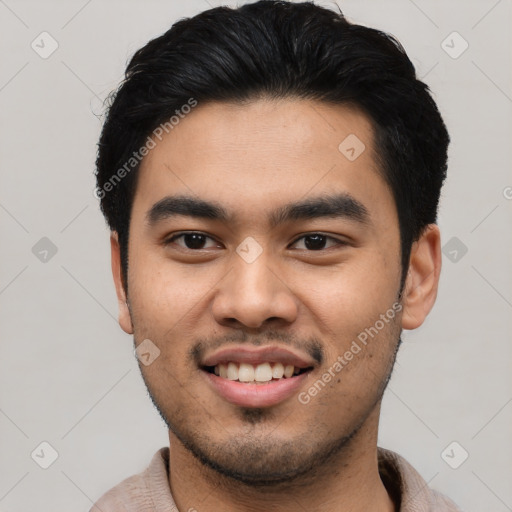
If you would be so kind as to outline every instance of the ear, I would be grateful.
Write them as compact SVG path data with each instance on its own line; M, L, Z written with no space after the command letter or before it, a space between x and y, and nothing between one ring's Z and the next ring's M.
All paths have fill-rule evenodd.
M402 302L403 308L402 327L409 330L417 328L422 324L434 305L436 299L442 259L441 252L440 232L438 226L430 223L416 242L412 245L409 268L405 284Z
M110 240L111 244L111 262L112 272L118 300L119 312L119 324L124 331L129 334L133 334L133 328L124 285L122 277L121 266L120 245L119 247L118 236L116 232L111 232Z

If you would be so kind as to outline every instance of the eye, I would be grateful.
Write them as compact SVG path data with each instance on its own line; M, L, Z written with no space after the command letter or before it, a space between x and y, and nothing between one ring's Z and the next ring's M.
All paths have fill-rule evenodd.
M172 236L165 241L165 245L169 245L181 239L183 243L177 243L177 245L183 248L192 250L196 250L207 249L211 247L218 247L218 243L212 238L202 233L198 232L184 232ZM207 243L208 240L212 241L213 245L208 246Z
M319 251L330 247L325 247L329 241L333 242L331 246L342 246L347 244L342 241L332 237L319 233L314 233L305 235L296 240L292 245L295 245L301 242L303 246L301 247L296 247L299 249L305 249L311 251Z

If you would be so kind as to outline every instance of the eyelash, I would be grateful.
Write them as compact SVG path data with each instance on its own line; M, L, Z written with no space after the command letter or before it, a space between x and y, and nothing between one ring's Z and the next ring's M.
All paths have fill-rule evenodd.
M334 246L345 246L348 244L341 240L331 236L325 234L320 232L312 232L301 236L294 240L291 245L295 245L299 241L310 236L320 235L328 240L334 241L337 244ZM164 245L167 246L174 242L174 241L187 235L194 234L201 235L211 240L215 239L201 232L195 231L189 231L187 232L182 232L174 235L164 241ZM329 247L316 250L300 249L309 252L319 252L327 250L332 247ZM191 249L187 247L180 246L182 249L194 252L198 252L206 249Z

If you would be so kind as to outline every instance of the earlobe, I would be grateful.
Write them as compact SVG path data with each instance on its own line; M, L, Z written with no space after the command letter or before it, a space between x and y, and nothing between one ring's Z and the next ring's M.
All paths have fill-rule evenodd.
M117 233L112 231L110 238L111 246L111 262L112 272L118 300L119 314L119 324L124 331L129 334L133 334L133 327L122 277L122 272L120 250Z
M403 329L415 329L421 325L431 310L436 300L442 260L441 252L440 233L438 226L430 223L416 242L412 245L409 268L405 284L402 303L403 307L402 324Z

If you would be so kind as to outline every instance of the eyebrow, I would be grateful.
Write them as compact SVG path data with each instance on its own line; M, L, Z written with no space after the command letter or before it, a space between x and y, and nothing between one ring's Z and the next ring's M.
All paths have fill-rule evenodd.
M331 195L325 195L309 198L305 200L287 204L278 208L269 215L269 225L271 229L287 222L301 220L309 220L319 218L341 218L358 222L367 225L370 221L370 216L366 207L359 201L349 194L342 193ZM234 215L230 213L221 204L189 196L177 195L179 196L168 196L160 200L151 207L146 216L148 222L151 227L161 221L177 216L186 216L195 218L220 221L226 223L234 221Z
M269 223L272 228L287 222L297 220L306 220L329 217L334 218L343 218L349 220L356 221L363 224L368 224L370 220L370 216L366 207L359 201L352 196L346 193L331 195L324 195L285 205L279 208L269 216Z

